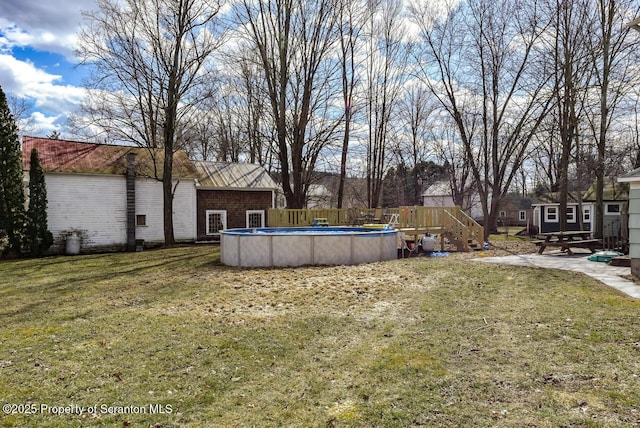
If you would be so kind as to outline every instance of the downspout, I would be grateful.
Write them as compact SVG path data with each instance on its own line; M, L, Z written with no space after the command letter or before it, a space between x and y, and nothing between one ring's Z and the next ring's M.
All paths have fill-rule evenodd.
M127 252L134 252L136 249L136 239L135 208L136 204L135 187L135 162L136 154L130 151L126 156L126 201L127 223Z

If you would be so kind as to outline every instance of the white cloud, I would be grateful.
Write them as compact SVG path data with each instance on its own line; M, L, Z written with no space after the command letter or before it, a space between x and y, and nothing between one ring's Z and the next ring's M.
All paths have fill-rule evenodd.
M47 133L53 130L63 131L67 116L76 111L85 94L84 89L64 84L65 77L63 69L55 63L49 64L39 62L40 56L35 54L28 59L18 59L13 55L21 49L31 49L35 52L50 53L63 55L71 65L76 62L73 53L76 42L76 34L82 22L81 11L95 8L95 0L69 0L63 1L23 0L17 2L3 1L0 19L0 84L6 94L25 100L31 109L27 127L40 133ZM58 68L62 73L54 73Z
M9 50L15 46L24 46L28 45L33 38L30 34L14 25L10 23L5 24L0 17L0 30L3 35L0 39L0 46L2 46L3 50Z
M38 68L32 63L18 60L10 55L0 54L0 80L4 92L20 98L27 99L33 106L35 110L31 114L28 128L36 130L38 135L51 133L54 129L63 132L67 117L77 110L85 95L85 89L67 85L56 85L62 76L48 73Z
M2 17L0 17L0 50L29 46L38 50L63 54L68 60L73 60L73 50L75 46L77 30L82 23L81 11L95 8L95 0L67 0L63 2L59 1L31 0L22 0L13 2L2 2Z
M26 130L28 130L30 134L42 136L50 135L54 131L62 132L61 127L66 124L66 116L47 116L39 112L32 113L27 122Z
M0 81L5 92L10 92L17 96L21 97L28 96L43 85L53 85L55 81L61 79L61 76L50 74L36 67L33 63L25 61L21 61L10 55L4 54L0 54Z

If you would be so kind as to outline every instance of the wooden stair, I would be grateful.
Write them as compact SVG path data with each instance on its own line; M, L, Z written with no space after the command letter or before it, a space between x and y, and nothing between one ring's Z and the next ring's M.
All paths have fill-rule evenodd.
M445 239L449 241L448 244L443 245L442 240L441 243L442 248L446 245L450 248L452 247L457 251L462 252L466 252L474 250L479 250L483 248L480 243L473 239L469 239L465 240L459 238L451 232L444 232L441 236Z

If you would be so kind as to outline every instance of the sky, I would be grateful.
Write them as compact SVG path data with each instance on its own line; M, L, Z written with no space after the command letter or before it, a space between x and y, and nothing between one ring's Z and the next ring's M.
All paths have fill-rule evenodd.
M0 85L7 96L24 100L30 108L28 125L20 121L21 131L29 135L44 137L57 130L63 138L70 136L67 131L67 117L77 110L84 95L82 84L83 75L87 72L81 67L77 67L78 62L73 53L77 33L82 21L81 11L95 7L95 0L0 0L0 74Z
M88 70L78 65L78 61L73 52L76 45L77 34L83 22L82 11L96 9L96 0L0 0L0 85L9 99L16 98L25 102L30 108L25 119L18 121L22 134L41 137L49 135L54 131L60 132L62 138L73 138L67 127L67 118L78 110L85 93L81 83Z

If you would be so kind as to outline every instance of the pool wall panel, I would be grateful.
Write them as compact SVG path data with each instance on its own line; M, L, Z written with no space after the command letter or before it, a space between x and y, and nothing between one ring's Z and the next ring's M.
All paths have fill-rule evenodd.
M312 242L312 235L306 235L302 236L296 235L272 235L273 242L272 248L273 258L273 266L299 266L311 264L312 256L311 246Z
M312 264L325 265L351 264L351 247L353 238L352 235L338 235L334 236L316 236L314 239L314 259Z
M271 240L272 236L266 235L268 236L240 236L240 266L251 267L271 266L273 263L271 259Z
M221 232L221 262L226 265L233 266L257 267L318 265L343 265L367 263L395 259L397 255L397 231L364 230L360 228L340 228L339 230L302 228L294 229L232 229Z
M231 266L239 266L239 243L240 235L221 235L221 259L221 263ZM223 247L225 251L222 251Z

